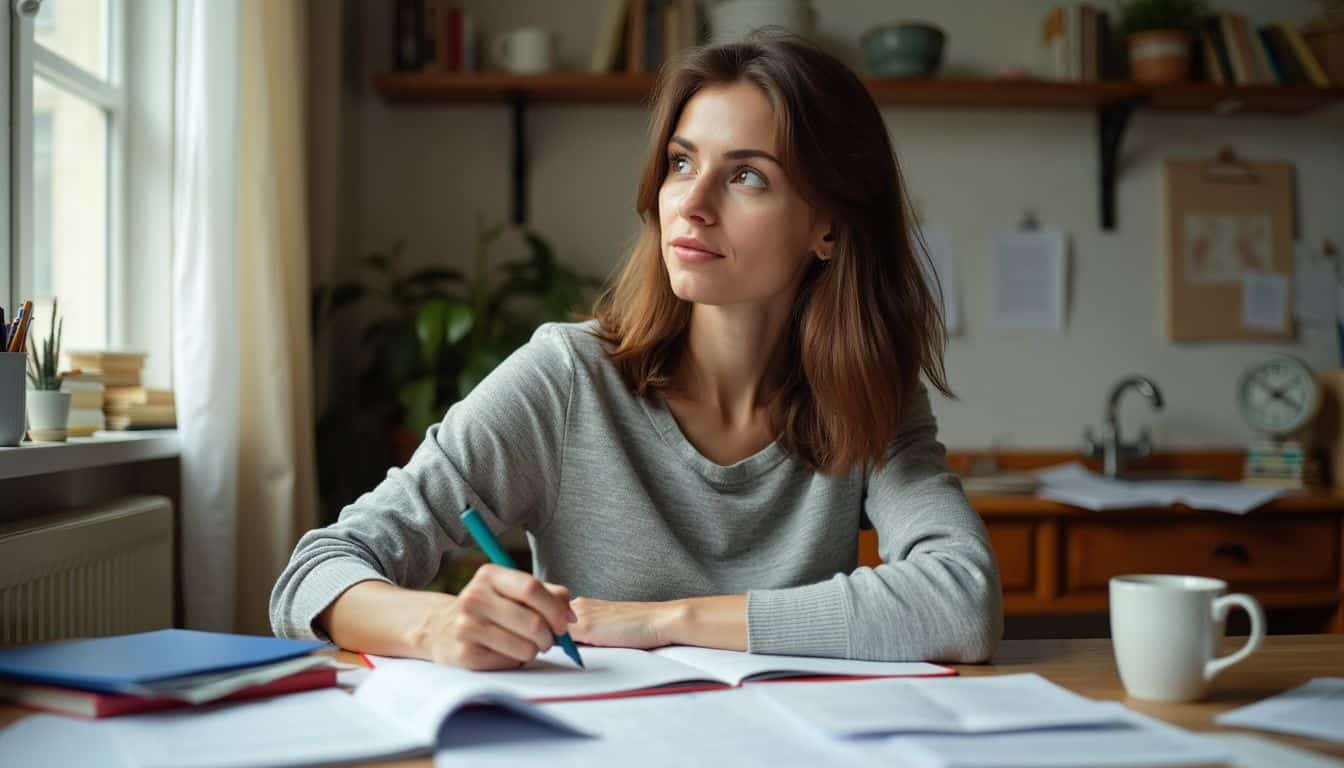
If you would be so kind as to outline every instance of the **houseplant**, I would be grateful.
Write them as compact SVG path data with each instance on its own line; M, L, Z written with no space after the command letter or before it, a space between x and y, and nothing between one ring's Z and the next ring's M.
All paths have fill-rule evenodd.
M1129 53L1132 78L1138 81L1152 83L1178 82L1188 80L1191 45L1202 18L1207 15L1208 9L1204 0L1131 0L1120 7L1119 29L1126 41Z
M30 346L28 378L32 388L26 394L26 407L29 425L29 438L35 442L65 442L67 435L67 425L72 394L60 392L62 375L58 372L63 321L57 319L57 302L53 300L50 328L46 338L40 345L34 344Z
M537 326L544 322L571 319L570 311L585 305L602 281L582 275L557 261L550 243L537 231L500 224L486 227L478 216L470 274L438 265L403 274L401 243L362 258L360 279L315 288L312 318L316 337L347 313L358 319L359 354L352 360L355 380L347 391L334 396L318 418L316 431L319 492L323 500L323 517L331 521L342 506L376 483L390 466L404 464L429 427L514 350L526 342ZM525 252L525 257L492 263L491 255L511 233Z

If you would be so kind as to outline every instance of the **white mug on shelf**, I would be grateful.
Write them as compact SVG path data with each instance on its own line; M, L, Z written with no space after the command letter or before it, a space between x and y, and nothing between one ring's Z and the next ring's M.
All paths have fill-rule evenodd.
M1110 623L1116 661L1125 690L1134 698L1162 701L1194 701L1204 697L1212 680L1225 669L1247 658L1261 647L1265 632L1265 618L1260 604L1248 594L1226 594L1227 583L1215 578L1175 575L1128 575L1113 577L1109 583ZM1227 610L1236 605L1249 614L1251 635L1243 647L1228 656L1216 657L1218 641L1223 637Z
M534 74L548 72L554 68L554 42L552 32L542 27L533 26L518 28L494 40L492 49L495 59L504 70L519 74Z

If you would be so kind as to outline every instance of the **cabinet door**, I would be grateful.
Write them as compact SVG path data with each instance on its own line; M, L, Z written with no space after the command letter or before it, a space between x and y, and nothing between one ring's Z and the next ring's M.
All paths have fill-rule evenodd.
M1065 524L1066 557L1065 592L1106 590L1111 576L1141 573L1172 573L1208 576L1223 579L1238 587L1266 586L1332 588L1338 577L1339 538L1336 518L1326 517L1276 519L1174 520L1126 520L1070 521Z

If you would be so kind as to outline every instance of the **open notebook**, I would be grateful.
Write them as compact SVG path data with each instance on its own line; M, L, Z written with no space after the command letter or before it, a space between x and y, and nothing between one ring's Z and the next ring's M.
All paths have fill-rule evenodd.
M822 680L894 677L935 677L956 675L954 669L925 662L873 662L811 657L755 654L686 646L671 646L650 651L636 649L583 646L581 652L587 669L578 669L557 645L521 669L509 671L473 672L492 685L532 701L573 700L725 688L761 680L806 678ZM422 660L402 659L364 654L364 658L375 668L390 666L426 666L434 663Z

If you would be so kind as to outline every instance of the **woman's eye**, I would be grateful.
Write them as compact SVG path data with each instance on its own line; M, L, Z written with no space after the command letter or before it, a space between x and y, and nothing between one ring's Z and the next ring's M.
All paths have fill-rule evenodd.
M680 166L682 163L689 165L689 159L682 155L674 155L669 162L669 168L675 173L681 173Z
M742 168L734 175L733 180L741 182L748 186L765 188L766 184L764 177L756 171L749 168Z

